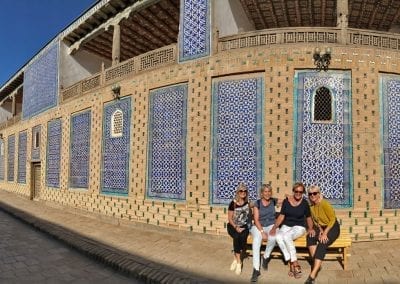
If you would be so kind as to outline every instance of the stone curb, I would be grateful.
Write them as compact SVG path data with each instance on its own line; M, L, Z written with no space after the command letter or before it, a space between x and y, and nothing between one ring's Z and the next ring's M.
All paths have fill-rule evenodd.
M217 283L217 281L186 274L168 266L153 262L117 249L101 243L73 232L59 225L54 224L50 222L36 217L18 208L16 208L0 201L0 210L30 225L39 231L43 232L75 249L84 254L128 276L147 283Z

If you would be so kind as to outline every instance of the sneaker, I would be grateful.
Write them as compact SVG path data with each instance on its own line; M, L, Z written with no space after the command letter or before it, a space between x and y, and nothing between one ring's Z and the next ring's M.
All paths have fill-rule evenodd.
M270 261L271 258L270 257L266 258L262 257L262 267L264 270L268 270L268 265Z
M307 280L303 283L306 284L314 284L315 283L315 279L311 278L311 276L308 276Z
M240 275L242 270L242 264L241 263L237 263L236 266L235 273L236 275Z
M236 258L232 263L230 267L231 272L232 271L236 269L237 262Z
M258 278L260 275L260 271L253 268L253 272L251 278L251 280L249 281L253 282L257 282Z

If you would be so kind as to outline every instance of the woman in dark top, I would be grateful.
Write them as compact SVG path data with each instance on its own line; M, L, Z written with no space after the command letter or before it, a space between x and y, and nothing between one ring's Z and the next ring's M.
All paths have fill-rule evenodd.
M275 234L275 230L280 226L279 232L276 233L276 240L283 254L285 262L290 261L290 267L289 276L297 278L301 278L301 268L297 261L296 250L294 243L294 240L300 237L306 233L306 225L309 231L313 230L313 224L310 209L308 203L303 197L305 190L304 184L299 182L294 184L292 189L293 193L293 197L284 200L282 206L280 213L270 234Z
M246 251L247 239L249 233L248 224L250 209L248 201L248 191L246 186L241 182L238 187L233 201L229 204L228 213L228 221L227 230L229 234L233 239L234 255L234 259L230 267L230 269L238 275L241 273L242 265L241 254Z

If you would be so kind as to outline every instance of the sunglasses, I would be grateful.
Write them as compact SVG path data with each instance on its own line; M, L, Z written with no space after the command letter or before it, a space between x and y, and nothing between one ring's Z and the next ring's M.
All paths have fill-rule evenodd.
M311 196L315 196L320 193L318 192L309 192L308 195Z
M247 190L239 190L240 193L247 193Z
M305 192L302 191L294 190L294 193L298 193L303 194Z

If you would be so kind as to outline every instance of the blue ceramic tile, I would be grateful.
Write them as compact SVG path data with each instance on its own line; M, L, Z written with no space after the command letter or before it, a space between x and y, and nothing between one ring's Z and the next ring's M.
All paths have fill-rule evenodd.
M58 101L58 43L56 42L51 46L44 52L44 53L28 66L24 69L24 93L22 107L22 119L28 119L39 114L48 109L56 106Z
M70 164L69 179L70 187L83 188L88 188L89 172L90 146L90 135L91 115L91 111L86 111L72 116L71 118L70 159Z
M27 131L24 131L19 133L18 144L18 172L17 177L18 183L26 183L26 173L27 143Z
M245 183L250 191L249 197L253 200L257 198L258 193L258 189L262 182L262 113L263 79L260 77L244 78L218 79L214 80L212 94L213 114L213 124L212 129L213 133L212 150L212 202L215 204L226 204L234 197L234 193L239 182Z
M155 198L178 199L185 200L186 177L185 173L186 169L186 133L187 123L186 119L187 111L187 84L182 84L155 90L150 93L150 112L149 135L149 152L148 191L148 196Z

